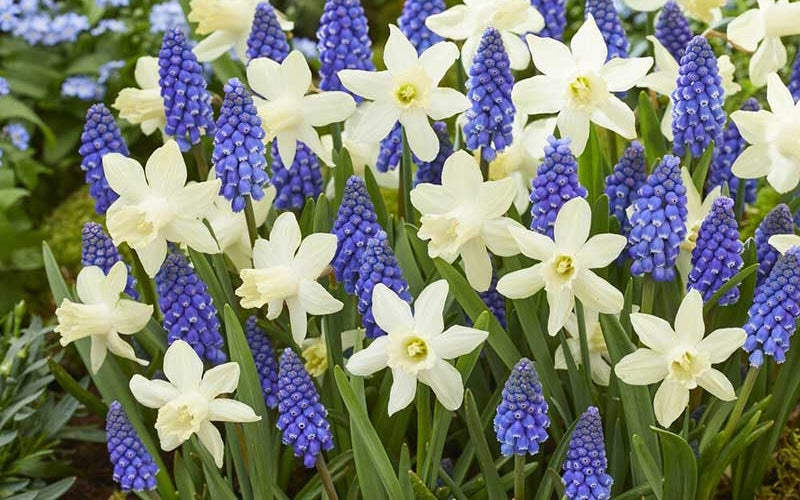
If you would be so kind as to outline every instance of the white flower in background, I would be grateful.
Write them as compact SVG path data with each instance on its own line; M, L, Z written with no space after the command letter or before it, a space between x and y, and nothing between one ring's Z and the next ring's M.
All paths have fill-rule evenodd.
M250 34L257 5L265 0L191 0L188 20L193 23L198 23L196 30L197 35L209 35L201 41L194 47L193 51L200 62L206 62L213 61L233 48L236 52L237 57L243 62L247 62L247 41ZM286 19L285 15L276 9L275 13L282 31L293 30L294 24Z
M132 346L123 340L119 334L131 335L139 332L145 327L153 313L153 306L139 303L121 296L127 284L128 273L126 265L122 262L117 262L106 276L99 267L91 266L82 269L77 278L77 294L81 304L64 299L55 312L59 323L53 330L61 335L60 343L63 347L82 338L91 337L90 359L92 372L97 374L105 359L108 351L121 357L146 365L146 361L137 358Z
M433 161L439 150L439 140L429 121L429 117L434 120L444 120L465 110L470 106L467 98L455 89L438 86L447 71L458 57L458 48L452 42L440 42L430 47L418 56L415 48L395 25L389 25L390 33L385 46L383 58L387 71L341 70L338 75L343 85L352 92L374 102L366 115L360 122L356 134L362 141L379 141L387 136L398 120L403 127L411 150L422 161Z
M391 368L393 381L388 402L388 414L392 415L410 404L415 396L418 380L432 388L438 400L446 409L453 411L459 408L463 401L464 387L460 372L446 361L471 352L487 338L489 332L456 325L444 330L443 312L449 288L445 280L438 280L425 288L415 301L413 315L410 305L381 283L374 288L372 310L377 324L387 335L376 338L368 347L354 354L346 364L347 370L354 375L368 376L386 367Z
M720 8L726 4L726 0L677 0L676 2L689 17L707 24L713 24L720 20L722 16ZM649 12L657 10L661 8L666 4L667 0L625 0L625 4L637 11Z
M224 444L218 429L210 422L255 422L261 419L250 406L232 399L218 398L219 394L232 393L238 387L240 368L236 362L230 362L219 365L203 373L203 363L192 347L183 340L176 340L169 347L164 355L163 370L167 380L154 379L150 381L138 373L132 377L129 384L131 391L138 402L144 406L158 410L155 426L163 451L172 451L195 434L206 449L211 453L218 468L223 466Z
M800 104L795 104L790 92L777 75L773 73L767 77L767 99L771 110L747 111L738 110L731 114L731 118L749 145L732 165L732 173L738 177L746 179L767 176L768 183L781 194L792 191L800 180Z
M505 48L509 56L511 69L524 70L530 62L529 54L522 39L525 34L538 32L545 26L544 17L526 0L463 0L463 4L454 6L441 13L430 16L425 21L426 26L435 33L450 40L464 40L461 51L461 57L464 68L469 68L479 45L480 39L487 27L493 27L499 31Z
M252 266L252 248L244 212L233 212L229 201L219 194L215 199L210 210L206 216L219 245L221 251L230 258L237 270ZM271 185L264 189L265 196L260 200L253 201L253 205L256 227L260 227L265 222L276 195L276 188Z
M786 49L782 42L781 37L800 34L800 2L790 3L786 0L758 0L758 8L751 9L741 14L729 23L727 29L728 40L746 50L756 52L750 57L749 68L750 79L755 86L762 86L766 83L768 75L783 68L787 62L787 54Z
M590 121L615 132L628 139L636 138L635 119L633 111L613 93L629 90L645 75L652 65L652 58L615 58L606 63L607 47L593 17L589 16L571 40L569 47L554 39L530 35L526 36L535 67L544 74L519 81L513 86L512 97L519 111L531 115L558 113L557 124L562 137L572 138L571 148L577 156L582 152L589 136Z
M779 234L769 237L768 243L782 254L784 254L792 247L800 246L800 236L793 234Z
M305 361L304 365L309 374L315 377L322 377L329 366L329 361L326 340L326 335L323 328L322 336L311 338L307 338L301 343L302 352L302 356ZM340 332L342 352L354 347L356 335L364 335L364 329L354 329Z
M119 117L133 124L138 124L145 135L150 135L157 129L163 130L166 125L166 119L159 81L158 61L156 57L145 56L138 58L133 76L139 88L129 87L121 90L112 106L119 111Z
M724 361L745 343L746 335L742 328L721 328L705 336L702 295L696 290L690 290L684 298L677 312L673 328L664 320L653 315L634 313L629 315L633 328L646 348L641 348L623 358L614 367L617 378L630 385L649 385L663 380L655 395L654 408L657 420L663 427L667 427L678 418L689 403L689 391L699 386L723 401L735 400L734 388L724 374L710 366Z
M687 203L686 236L681 245L680 253L677 260L676 265L685 283L686 278L691 270L691 256L692 252L695 247L701 225L710 212L714 201L721 196L721 186L716 186L708 193L704 200L696 187L688 169L685 166L681 168L681 177L686 190Z
M556 118L537 119L526 126L527 118L524 114L517 114L514 121L512 130L513 140L511 144L502 151L498 153L496 158L488 165L488 172L489 180L498 180L508 177L513 179L516 189L516 194L514 198L514 205L518 213L523 213L530 203L531 179L536 176L538 167L544 156L544 148L547 143L546 139L553 134L556 124Z
M624 300L622 294L590 269L606 267L617 258L626 245L626 237L615 234L599 234L589 238L592 215L588 202L582 198L573 198L562 206L557 215L554 228L554 239L533 231L519 227L513 227L509 230L517 243L522 254L539 262L531 267L505 274L497 283L497 292L511 299L523 299L533 295L544 287L549 305L548 333L555 336L565 324L574 307L576 297L580 299L585 308L608 314L621 312Z
M721 79L721 85L724 92L722 97L727 98L737 93L741 90L741 86L735 82L735 71L736 69L731 60L729 55L725 54L717 58L719 75Z
M589 356L589 361L592 380L599 385L609 386L611 370L609 354L603 335L598 312L584 307L584 316ZM576 365L580 366L582 362L580 339L577 317L572 313L564 326L570 336L566 341L570 354ZM567 365L563 346L559 345L554 355L554 365L555 369L567 370Z
M258 238L253 249L253 269L242 269L240 276L244 283L234 292L240 297L242 308L259 308L268 304L267 319L274 320L281 314L285 303L288 309L293 339L299 346L306 337L307 329L307 314L318 315L330 314L342 310L343 304L337 300L316 280L325 273L336 251L337 239L335 235L327 233L314 233L303 239L295 215L286 211L276 219L270 233L270 240Z
M187 174L185 161L175 140L168 140L165 144L154 151L148 160L144 171L138 161L116 153L107 154L103 158L104 172L110 186L120 197L107 210L107 226L115 246L125 242L137 253L147 274L152 278L157 273L167 254L167 241L184 244L200 252L212 254L219 252L218 244L202 220L213 202L220 186L219 180L186 184Z
M247 75L248 81L255 94L253 98L266 133L265 142L276 139L283 165L291 166L295 156L297 140L308 146L322 161L328 164L332 162L331 151L324 148L314 127L320 127L343 121L355 111L355 102L351 96L345 92L335 91L306 95L311 86L312 76L307 61L300 51L293 50L281 64L267 58L258 58L250 61L247 67Z
M416 186L410 194L412 204L421 214L418 236L423 241L429 240L428 253L431 258L441 258L451 264L460 255L462 259L467 279L472 287L480 293L489 289L492 276L492 264L488 252L500 256L516 255L517 249L514 240L508 232L509 227L522 227L519 223L503 215L507 212L514 198L515 188L513 180L509 178L484 182L477 163L467 151L457 151L444 162L441 185L423 183Z

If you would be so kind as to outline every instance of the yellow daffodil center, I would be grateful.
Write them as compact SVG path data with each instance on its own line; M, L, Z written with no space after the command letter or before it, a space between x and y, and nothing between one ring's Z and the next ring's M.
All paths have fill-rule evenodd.
M396 99L403 105L407 106L413 103L417 97L418 93L416 86L410 83L406 83L399 86L396 91L395 94Z
M489 180L499 180L508 177L514 169L515 165L512 164L507 153L503 151L503 153L498 154L494 161L489 164L489 169L488 174Z
M305 360L305 368L312 376L317 377L322 375L328 367L328 360L326 347L323 340L320 338L303 350L302 355Z
M694 249L696 245L696 241L699 235L699 230L701 225L700 220L688 227L686 238L682 244L683 248L690 251Z
M564 277L568 277L573 273L574 267L573 258L570 256L563 255L556 258L554 265L556 271L560 276Z
M692 351L687 350L672 360L669 371L672 378L677 381L693 388L696 377L709 367L708 361L703 357Z
M591 87L589 79L584 76L578 76L569 86L570 92L575 100L584 103L588 102L591 96Z
M407 339L405 348L408 356L410 359L416 362L422 361L428 356L428 346L425 340L416 336L412 336Z

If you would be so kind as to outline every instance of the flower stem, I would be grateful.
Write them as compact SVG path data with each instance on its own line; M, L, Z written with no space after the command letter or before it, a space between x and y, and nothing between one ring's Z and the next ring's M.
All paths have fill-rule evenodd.
M652 314L654 300L655 290L655 283L650 277L645 277L643 283L642 292L641 307L640 312L647 314Z
M417 474L420 475L425 461L425 456L431 428L430 409L430 402L429 393L426 385L419 385L417 392L417 461Z
M341 127L341 123L335 123L331 125L331 132L333 148L337 154L342 148Z
M481 152L479 162L481 174L484 181L489 181L489 162L483 157L482 150Z
M202 145L202 143L197 143L192 146L191 150L194 157L198 175L198 182L203 182L208 179L209 169L208 163L207 163Z
M745 407L757 379L761 367L755 367L751 365L749 369L733 409L726 425L724 432L729 440L736 427Z
M250 240L250 246L252 247L258 237L257 226L256 224L254 210L251 196L247 195L245 197L245 206L244 210L247 227Z
M586 326L583 306L580 300L575 300L575 311L577 319L580 340L581 358L582 367L588 390L591 392L592 388L592 384L590 360L588 342L588 335L586 330Z
M525 469L526 455L522 454L514 454L514 496L515 500L521 500L525 498Z
M159 316L159 310L157 300L157 296L154 282L146 272L142 263L136 251L132 249L131 254L133 262L133 272L140 286L143 300L146 304L153 305L156 315Z
M323 487L329 500L338 500L338 496L334 487L332 478L325 461L321 452L317 456L316 465Z
M414 224L414 210L410 203L411 177L413 166L411 152L405 131L403 129L402 138L402 158L400 166L398 206L398 216L402 216L407 223Z

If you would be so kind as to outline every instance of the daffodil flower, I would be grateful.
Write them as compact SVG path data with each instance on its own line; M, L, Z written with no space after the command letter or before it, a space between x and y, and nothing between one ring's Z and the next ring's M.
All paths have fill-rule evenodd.
M53 330L61 335L60 344L65 346L77 340L87 337L91 338L90 358L92 372L96 374L103 364L108 351L121 357L146 365L146 361L137 358L133 347L121 339L120 334L131 335L141 331L148 322L153 312L153 306L139 303L121 296L127 284L128 273L126 265L122 262L117 262L106 276L99 267L91 266L81 269L77 279L77 293L81 302L77 303L65 298L55 312L59 324Z
M504 296L513 299L528 298L544 288L549 306L548 333L555 336L566 323L578 297L585 307L607 314L618 313L623 307L623 296L618 290L594 273L592 269L605 267L617 258L627 243L626 237L615 234L599 234L589 238L592 211L584 198L574 198L563 205L556 217L553 239L539 233L519 227L510 227L510 232L516 241L522 254L539 262L533 266L506 274L497 283L497 291Z
M219 365L203 373L203 363L192 347L183 340L176 340L169 347L164 355L163 370L167 380L154 379L150 380L136 373L129 382L130 389L137 401L146 407L158 410L155 426L163 451L170 451L175 449L196 433L202 445L211 453L217 467L223 467L224 443L218 430L211 422L254 422L261 419L250 406L232 399L218 398L221 394L234 392L238 385L240 370L238 363L230 362Z
M519 112L531 115L558 113L557 124L561 135L571 138L573 151L577 156L583 151L589 136L589 125L591 121L628 139L636 138L635 119L633 111L613 93L627 91L644 76L653 64L652 58L614 58L606 63L607 47L593 17L589 16L573 37L569 47L554 39L528 35L527 40L534 64L542 74L517 82L511 93Z
M221 252L228 256L238 271L252 266L252 247L249 237L245 214L244 212L232 212L230 201L219 195L215 199L206 217L218 242ZM253 202L254 216L256 227L260 227L265 222L276 195L276 188L271 185L264 189L265 196L260 200Z
M641 348L623 358L614 367L615 373L620 380L631 385L649 385L663 380L655 395L654 408L657 421L664 427L671 425L687 407L689 400L689 391L699 386L723 401L735 400L734 388L722 372L711 367L724 361L745 343L746 335L742 328L726 328L718 329L706 336L703 318L703 298L697 290L690 290L684 298L677 312L673 329L665 320L649 314L635 313L629 315L633 328L646 348Z
M139 88L129 87L121 90L112 106L119 111L119 117L133 124L138 124L145 135L150 135L157 129L163 130L166 125L166 116L159 82L158 59L154 57L147 56L138 58L134 72L134 78Z
M347 370L354 375L368 376L388 366L392 370L393 380L388 403L388 414L392 415L410 404L414 398L418 380L432 388L438 400L446 409L453 411L459 408L463 401L464 387L460 372L447 361L471 352L487 338L488 332L462 326L452 326L445 331L443 317L443 312L449 288L446 281L440 280L427 286L415 300L413 314L409 304L383 284L378 284L373 291L373 312L377 325L388 334L377 338L367 347L351 356L346 365Z
M609 360L609 354L599 320L599 312L584 307L585 332L586 330L590 370L593 382L603 386L608 386L610 381L611 367ZM571 336L565 340L572 358L576 365L582 365L581 344L577 316L571 313L564 327ZM568 367L563 346L559 345L555 352L554 359L554 368L566 371Z
M792 247L800 246L800 236L793 234L779 234L769 237L768 243L782 254L784 254Z
M676 0L676 2L689 17L707 24L713 24L722 18L721 7L726 4L726 0ZM667 2L667 0L625 0L625 4L635 10L645 12L649 12L657 10L663 7Z
M305 362L304 366L311 376L319 378L322 377L329 366L329 359L328 355L325 330L319 337L307 338L301 343L302 352L302 356ZM342 351L346 351L354 346L356 335L364 336L364 329L354 329L341 332L341 347Z

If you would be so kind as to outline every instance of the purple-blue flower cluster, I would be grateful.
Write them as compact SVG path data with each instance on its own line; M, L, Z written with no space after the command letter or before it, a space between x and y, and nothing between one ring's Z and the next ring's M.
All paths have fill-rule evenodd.
M119 196L111 189L105 176L102 160L103 156L110 153L117 153L127 156L129 151L112 115L103 103L99 103L91 106L87 112L79 149L79 153L82 158L81 167L85 173L85 181L89 185L90 195L96 200L95 209L99 215L105 214L109 207Z
M153 459L142 442L140 437L130 422L122 406L118 401L113 401L110 406L106 418L106 429L107 448L113 469L113 478L120 486L122 492L154 490L156 486L156 475L159 470Z
M81 265L85 267L88 266L98 266L106 275L117 262L123 261L121 254L111 239L105 232L100 224L93 222L86 222L82 229L82 242ZM136 289L136 279L130 271L130 266L126 265L128 272L128 277L126 287L124 292L135 300L139 300L139 295Z
M257 5L251 31L247 43L247 58L252 59L266 57L280 63L289 55L290 48L285 35L281 28L273 7L267 2L262 2Z
M609 199L609 210L611 215L616 217L619 223L621 234L627 237L632 227L627 215L627 208L632 205L637 196L639 190L646 181L646 169L644 148L639 141L633 141L613 168L611 174L606 177L605 193Z
M153 5L149 15L149 24L151 33L165 33L175 28L178 28L185 32L189 29L185 14L180 4L177 0L170 0L165 2Z
M496 287L498 279L496 273L493 273L492 279L488 290L479 293L480 297L489 310L503 327L505 329L507 325L506 308L505 298L498 292Z
M756 284L758 288L769 275L774 265L777 261L780 255L778 251L769 244L769 239L773 236L779 234L794 234L795 226L790 209L786 204L779 204L772 209L764 218L756 229L754 237L756 249L756 255L759 266L757 272L757 279Z
M277 141L273 141L272 148L272 177L271 182L277 190L274 206L280 210L302 210L307 198L315 199L322 193L323 181L318 158L304 143L298 141L295 157L291 166L287 168L281 159L277 146Z
M453 153L453 145L450 138L446 123L441 121L433 122L433 128L439 140L439 151L434 159L428 162L419 161L414 154L414 161L418 166L413 183L415 187L419 183L441 184L441 180L444 163Z
M603 37L608 49L607 56L607 61L615 57L627 58L630 46L618 13L614 6L613 0L586 0L585 7L585 16L592 15Z
M97 80L90 76L86 75L75 75L67 78L62 82L61 91L61 96L69 98L74 98L85 101L98 101L103 99L106 91L105 86L101 85Z
M569 500L606 500L611 498L611 487L614 479L606 472L607 462L601 416L597 407L590 406L581 416L571 436L565 460L562 466L563 471L562 480L564 487L564 497Z
M247 319L244 330L247 342L253 357L261 387L265 403L268 408L275 408L278 404L278 367L273 346L268 336L257 324L257 319L254 314Z
M693 35L688 21L676 3L671 0L664 5L656 20L655 29L655 36L673 57L676 61L680 61L684 54L687 45Z
M371 41L369 37L367 19L363 8L359 0L326 0L317 35L320 61L320 89L327 91L344 91L350 93L342 84L338 77L338 71L345 69L353 69L369 71L374 71L375 67L372 61ZM360 102L361 98L354 95L355 99Z
M548 408L533 362L526 358L522 358L513 368L502 390L502 399L496 410L496 414L493 422L496 435L501 448L501 452L504 456L517 455L534 455L539 452L540 444L548 439L547 429L551 423L547 414Z
M716 145L714 155L710 164L706 184L706 192L716 187L727 183L732 198L737 199L739 187L744 183L744 201L748 204L754 203L756 198L757 179L741 179L732 174L731 167L736 160L748 145L742 136L733 120L729 120L724 129L721 141ZM757 100L749 97L740 108L744 111L758 111L760 107Z
M49 13L49 8L43 9L36 3L29 2L25 4L11 0L0 0L0 32L7 32L22 39L30 45L37 45L52 46L68 42L75 42L81 34L89 30L90 26L88 17L72 12L66 12L58 14Z
M442 41L441 37L430 30L424 23L429 16L441 13L445 8L445 4L444 0L406 0L403 7L402 12L398 20L398 26L401 31L408 39L420 54L435 43Z
M538 36L545 37L549 37L558 40L562 40L564 31L566 26L566 0L531 0L531 5L536 8L539 13L543 16L545 23L544 28L537 33Z
M396 169L400 161L402 153L402 147L403 133L401 124L397 121L385 138L382 139L379 146L379 152L376 164L377 171L384 172Z
M800 101L800 50L798 50L793 63L791 73L787 87L791 93L795 101L795 102Z

